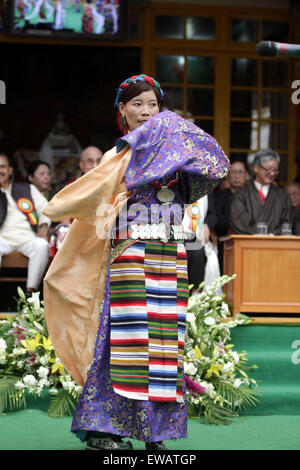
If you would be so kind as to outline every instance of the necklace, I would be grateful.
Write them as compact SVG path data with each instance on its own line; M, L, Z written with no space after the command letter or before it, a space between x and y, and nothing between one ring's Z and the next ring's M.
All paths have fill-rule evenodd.
M175 195L174 190L170 189L178 183L178 179L174 179L165 185L162 184L157 181L155 181L151 182L151 185L155 188L160 190L156 193L156 197L161 203L166 204L171 203L174 199Z

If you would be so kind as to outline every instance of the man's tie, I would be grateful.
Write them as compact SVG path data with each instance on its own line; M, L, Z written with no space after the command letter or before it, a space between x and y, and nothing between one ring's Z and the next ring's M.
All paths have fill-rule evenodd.
M261 202L264 203L266 198L265 195L264 195L262 190L258 189L257 188L260 198Z

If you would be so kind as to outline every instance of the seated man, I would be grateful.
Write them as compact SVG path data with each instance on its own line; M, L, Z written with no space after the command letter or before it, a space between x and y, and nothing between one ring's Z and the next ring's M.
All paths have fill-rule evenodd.
M239 234L256 234L256 224L260 222L266 223L268 228L268 233L278 235L281 233L281 228L283 223L293 223L293 210L290 198L286 191L275 184L274 183L278 174L280 158L278 154L271 149L267 149L260 151L255 155L253 169L255 175L253 180L248 183L235 192L231 205L230 226L232 232Z
M85 174L96 167L96 166L100 164L103 154L103 152L98 148L94 146L88 146L81 152L79 163L80 173L79 177ZM65 183L68 184L74 182L77 178L75 178Z
M236 191L245 184L248 176L248 171L246 165L243 161L235 161L231 163L230 171L227 177L227 180L229 187L217 193L215 197L215 201L217 220L215 231L218 238L218 253L221 274L223 271L223 243L219 239L220 237L224 237L230 233L229 225L230 221L230 211L233 195Z
M80 177L85 174L100 164L101 159L103 155L101 150L94 146L89 146L83 150L80 157L79 166L81 173ZM57 251L61 246L68 232L71 223L73 223L71 219L66 218L61 221L55 228L52 233L50 240L50 252L52 257L54 257ZM77 178L69 181L65 184L70 184L76 180Z
M47 266L49 257L48 228L51 222L42 212L48 202L35 186L28 183L11 183L10 181L13 171L12 163L8 157L4 154L0 154L0 261L0 265L2 256L15 251L19 251L29 258L26 291L30 292L38 290Z
M297 182L290 182L292 183L288 183L285 187L286 190L290 196L292 204L294 211L294 224L295 222L294 230L294 234L296 235L300 235L300 184Z

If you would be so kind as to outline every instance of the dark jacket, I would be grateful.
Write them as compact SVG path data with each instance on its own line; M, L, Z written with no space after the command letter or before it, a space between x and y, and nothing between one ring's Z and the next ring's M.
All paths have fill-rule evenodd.
M12 183L11 194L17 205L19 210L26 215L32 229L36 232L38 221L33 199L31 193L30 188L30 184L25 182L19 183ZM7 213L7 201L6 194L0 190L0 228L1 228L5 220Z
M264 203L261 202L258 192L252 180L234 193L231 206L230 221L230 228L233 233L242 234L254 234L256 231L256 224L259 222L265 222L268 227L268 232L277 235L281 234L281 227L284 222L290 222L293 226L293 210L290 198L287 192L283 189L272 184L270 186L268 195Z

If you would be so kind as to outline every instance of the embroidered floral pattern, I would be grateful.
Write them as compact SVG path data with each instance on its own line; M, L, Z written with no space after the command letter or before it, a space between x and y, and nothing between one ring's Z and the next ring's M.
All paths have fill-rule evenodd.
M114 393L111 382L109 370L110 352L109 342L110 332L110 304L109 281L108 281L95 349L95 356L88 379L78 403L73 419L72 428L73 432L92 430L111 433L148 442L169 439L183 438L187 436L187 420L186 403L167 403L133 400L123 397ZM86 440L86 433L78 433L82 440Z
M169 111L164 111L156 115L133 131L120 139L129 144L132 150L132 157L125 175L126 184L128 189L135 189L152 181L159 180L179 170L184 180L184 185L189 191L189 197L186 203L192 203L211 190L226 176L230 165L229 160L215 139L197 126L174 113Z

